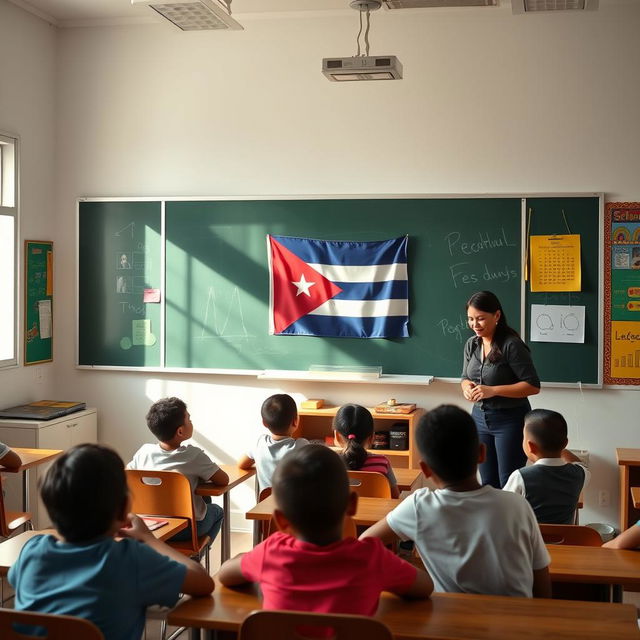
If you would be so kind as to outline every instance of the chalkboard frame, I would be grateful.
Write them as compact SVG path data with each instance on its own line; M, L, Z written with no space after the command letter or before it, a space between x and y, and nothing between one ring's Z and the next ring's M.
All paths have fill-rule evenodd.
M598 198L600 221L599 226L598 261L599 267L598 294L601 300L603 283L602 271L603 255L602 229L604 194L596 192L563 193L443 194L346 194L334 195L326 194L300 195L296 194L256 196L246 195L201 197L197 196L90 198L79 198L77 204L77 231L80 225L80 204L86 202L159 202L162 209L162 261L164 269L165 255L165 203L173 202L182 203L192 202L241 201L316 200L392 200L415 199L518 199L521 203L520 219L521 235L520 250L522 265L526 250L526 220L527 198ZM119 366L100 364L79 364L78 345L76 340L76 367L80 369L117 370L196 374L213 374L255 376L269 379L268 373L273 373L272 369L217 368L162 366ZM602 350L603 344L602 309L601 304L598 313L598 344L597 383L545 382L545 386L597 388L602 388ZM426 375L396 375L382 377L378 383L389 384L428 384L433 377ZM520 316L519 329L523 336L529 335L525 325L528 283L520 282ZM308 379L308 373L304 371L297 372L282 370L285 379ZM166 336L165 317L165 293L163 280L161 308L162 325L161 336ZM437 376L437 380L456 383L459 378ZM163 343L162 347L163 363L165 352Z

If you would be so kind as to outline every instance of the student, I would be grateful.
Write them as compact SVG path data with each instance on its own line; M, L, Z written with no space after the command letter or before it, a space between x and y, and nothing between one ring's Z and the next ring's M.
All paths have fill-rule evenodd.
M260 491L272 487L272 476L280 460L290 451L309 444L309 440L294 437L298 426L298 417L296 404L292 397L287 394L275 394L266 399L263 403L261 409L262 424L271 432L268 434L262 433L249 452L238 461L238 466L242 469L250 469L255 465L257 473L258 484Z
M144 628L146 607L155 604L173 607L181 594L207 595L214 589L214 583L203 567L154 537L140 518L128 513L130 505L123 462L113 450L99 445L85 444L74 447L55 460L47 473L41 489L42 499L58 535L37 535L26 542L16 562L9 571L8 578L15 590L15 609L76 616L90 620L102 631L106 640L132 640L141 637Z
M349 490L346 468L339 455L323 445L312 444L287 453L273 475L273 492L277 507L273 514L281 531L272 535L248 553L237 556L224 563L218 575L223 585L232 586L250 582L258 582L263 590L263 609L283 609L330 613L373 615L377 607L380 592L386 590L408 598L425 598L431 593L433 586L428 574L399 558L375 539L360 541L353 538L342 539L343 517L356 513L357 495Z
M579 458L566 449L567 443L567 424L561 413L544 409L536 409L529 412L525 417L523 444L524 453L533 464L514 471L505 485L504 490L515 492L525 497L531 505L539 523L554 524L572 524L575 520L575 514L580 493L589 481L589 472Z
M611 540L603 544L603 547L615 549L636 549L640 547L640 520L634 525L633 525Z
M22 463L20 456L7 445L1 442L0 443L0 465L8 469L15 469L19 468Z
M388 480L393 498L398 498L400 494L396 479L388 459L382 455L371 454L366 451L371 445L374 435L374 428L373 417L370 411L359 405L351 404L341 406L333 420L333 426L336 442L343 448L342 455L348 470L374 472L383 474Z
M432 479L437 489L418 489L383 519L364 532L360 538L377 537L384 542L391 542L397 538L413 540L421 558L433 579L436 591L476 593L494 595L551 597L548 567L550 560L531 507L521 496L496 489L490 485L481 486L477 479L477 466L485 457L485 446L480 443L473 418L460 408L450 405L441 405L420 418L415 436L421 458L420 465L425 476Z
M154 436L158 439L158 443L142 445L126 468L133 469L146 469L160 471L178 471L187 477L192 488L194 509L197 522L197 536L207 535L213 540L221 528L223 517L223 509L218 505L205 502L201 496L195 495L195 487L202 482L211 482L217 485L227 485L229 476L215 464L202 449L191 445L183 445L183 442L191 438L193 434L193 426L186 404L177 397L160 399L152 405L146 417L147 425ZM188 527L171 538L172 541L191 540L191 528Z

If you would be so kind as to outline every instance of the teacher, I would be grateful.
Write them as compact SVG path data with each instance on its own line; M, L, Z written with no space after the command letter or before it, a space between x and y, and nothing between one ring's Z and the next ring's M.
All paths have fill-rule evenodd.
M480 291L471 296L466 305L469 326L475 333L465 344L461 385L464 397L474 403L472 415L476 424L480 441L486 448L486 457L479 467L483 484L489 484L497 488L503 487L513 471L526 465L526 457L522 448L524 417L531 408L528 397L540 392L540 382L532 361L529 349L515 330L508 326L505 314L496 295L488 291Z

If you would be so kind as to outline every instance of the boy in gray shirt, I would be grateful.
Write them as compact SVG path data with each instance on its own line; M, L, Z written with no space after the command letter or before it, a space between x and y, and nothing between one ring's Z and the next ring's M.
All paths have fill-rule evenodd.
M257 441L246 454L238 462L238 466L243 469L250 469L255 465L258 480L259 492L271 487L273 474L279 462L288 452L310 443L305 438L293 438L298 426L298 417L296 404L292 397L287 394L275 394L266 399L263 403L261 413L263 424L271 433L261 434Z

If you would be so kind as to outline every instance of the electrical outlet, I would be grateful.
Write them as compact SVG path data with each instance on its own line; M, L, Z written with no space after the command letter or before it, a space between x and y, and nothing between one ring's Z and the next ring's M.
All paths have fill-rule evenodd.
M42 367L35 367L34 370L34 379L36 383L42 383L43 379L43 374Z
M598 494L598 505L601 507L606 507L610 505L610 492L606 490L600 490Z

